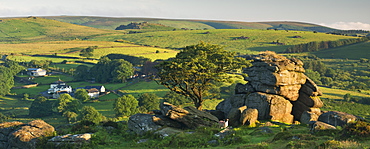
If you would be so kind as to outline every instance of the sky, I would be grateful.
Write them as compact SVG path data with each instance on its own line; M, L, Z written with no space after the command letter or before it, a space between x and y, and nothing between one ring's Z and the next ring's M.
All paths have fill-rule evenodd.
M117 17L145 17L156 18L179 19L199 19L214 20L237 21L249 22L266 21L294 21L311 23L323 25L339 29L357 29L370 30L370 0L31 0L0 0L0 18L11 17L44 16L58 16L62 15L75 16L94 16Z

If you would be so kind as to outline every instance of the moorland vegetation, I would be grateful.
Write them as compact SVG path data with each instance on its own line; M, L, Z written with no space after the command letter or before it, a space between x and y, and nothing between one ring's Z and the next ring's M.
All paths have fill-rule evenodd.
M18 121L27 122L37 119L42 119L55 127L69 124L73 127L61 127L57 131L58 135L90 132L94 134L90 143L82 146L86 148L152 147L197 148L201 147L256 148L366 148L370 146L369 137L369 125L366 121L370 120L369 108L370 88L368 48L370 44L368 38L349 36L355 34L368 35L367 31L340 31L311 24L295 22L269 22L249 23L218 21L197 21L145 19L130 20L87 17L56 17L52 20L37 17L1 19L0 26L0 83L0 121ZM127 121L131 115L138 113L148 113L157 110L160 102L167 101L180 107L193 106L207 110L214 110L218 103L234 94L236 84L245 82L243 76L238 75L238 71L233 71L225 76L217 65L222 65L222 70L227 70L223 62L234 65L229 68L241 68L240 63L232 63L230 57L247 54L254 54L266 50L278 52L291 52L282 54L288 57L294 57L303 61L306 75L319 85L323 93L324 110L337 110L363 117L366 122L357 122L336 130L310 134L306 124L295 125L276 123L269 127L273 133L266 133L260 130L269 121L260 121L255 128L243 126L235 129L232 135L221 138L215 137L220 128L202 127L176 135L163 138L159 135L147 134L140 136L127 132ZM104 85L110 92L97 98L87 99L84 90L75 91L75 97L64 93L58 98L46 98L39 93L47 91L50 84L58 80L63 80L73 87L96 86ZM195 81L193 87L184 90L173 80L180 80L182 76L195 72L205 72L198 77L205 82ZM213 59L204 60L200 59L206 52L193 55L194 49L223 49L226 54L215 53ZM26 74L25 68L41 68L47 70L51 75L40 77L31 77ZM121 25L126 25L132 22L147 22L154 23L141 28L120 30L113 30ZM50 138L40 138L40 147L48 147L44 141ZM186 63L194 64L202 60L204 65L182 65ZM159 84L153 81L155 74L159 74ZM36 83L36 87L24 88L31 83ZM182 77L190 84L192 83L190 77ZM224 55L229 55L222 61L217 61ZM108 132L105 126L115 127ZM303 49L292 52L286 49ZM164 24L161 27L152 24ZM212 139L219 143L211 143ZM205 90L196 90L197 87ZM69 22L64 23L55 20Z

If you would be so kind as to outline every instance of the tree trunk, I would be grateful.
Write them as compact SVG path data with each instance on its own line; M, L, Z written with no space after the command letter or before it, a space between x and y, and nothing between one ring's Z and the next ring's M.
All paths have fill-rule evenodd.
M198 110L202 111L202 104L200 102L196 102L195 105L195 106Z

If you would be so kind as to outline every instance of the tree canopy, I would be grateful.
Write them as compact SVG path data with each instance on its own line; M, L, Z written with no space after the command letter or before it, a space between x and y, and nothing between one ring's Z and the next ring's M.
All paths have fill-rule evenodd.
M124 96L117 98L114 103L113 106L115 113L116 117L126 116L130 116L134 114L138 113L138 101L134 96L130 95L124 95Z
M90 69L90 71L93 75L94 76L96 81L99 82L103 83L110 82L125 82L129 77L129 76L133 75L134 69L131 63L126 61L122 59L116 59L112 60L107 57L102 57L97 64Z
M209 91L213 86L213 82L222 82L227 81L228 76L227 72L249 66L251 64L244 59L240 57L236 57L235 53L226 51L221 46L217 45L213 45L208 43L200 42L199 44L185 47L182 51L177 54L176 57L170 60L162 62L161 64L157 65L159 79L157 79L157 83L163 85L176 93L184 95L190 98L194 103L196 108L200 110L202 109L202 105L205 97L210 95Z

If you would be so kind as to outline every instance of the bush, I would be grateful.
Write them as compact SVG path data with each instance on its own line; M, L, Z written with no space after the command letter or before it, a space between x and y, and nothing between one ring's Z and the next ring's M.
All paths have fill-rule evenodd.
M363 121L355 121L357 122L350 123L345 126L342 131L343 135L343 137L347 138L351 138L362 139L369 138L370 136L370 123Z

